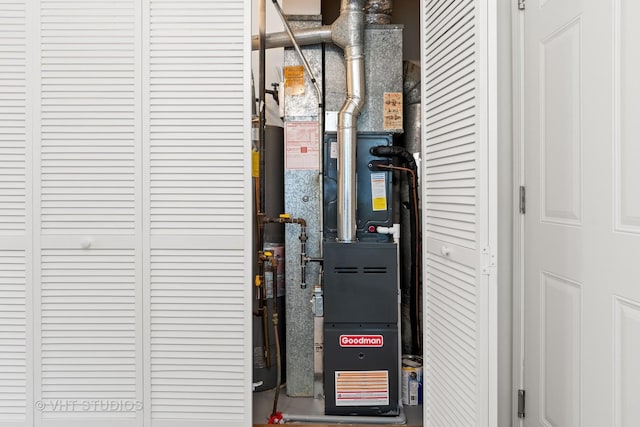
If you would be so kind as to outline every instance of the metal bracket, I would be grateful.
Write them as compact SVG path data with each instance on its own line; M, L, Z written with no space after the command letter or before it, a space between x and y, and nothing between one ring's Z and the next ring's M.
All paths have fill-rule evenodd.
M486 248L482 248L481 252L484 260L482 270L482 274L489 275L493 274L496 267L496 254L492 252L489 247L484 247Z
M313 314L317 317L324 317L324 306L322 286L320 285L314 285L314 292L311 301Z

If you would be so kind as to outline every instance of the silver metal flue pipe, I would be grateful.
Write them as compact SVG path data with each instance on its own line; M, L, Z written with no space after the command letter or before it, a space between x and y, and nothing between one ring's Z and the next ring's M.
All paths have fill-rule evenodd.
M347 76L347 97L338 115L338 198L337 221L337 238L339 242L351 243L356 241L356 156L357 122L365 101L364 50L364 0L341 0L341 14L332 25L332 41L344 50Z
M331 33L332 30L330 24L315 28L309 28L293 30L294 35L297 43L302 46L327 42L332 42ZM276 33L267 34L265 40L265 47L268 49L283 47L293 47L294 45L290 38L289 34L285 31ZM259 50L259 36L252 36L252 50Z
M356 156L357 122L365 101L364 44L364 29L365 25L364 0L342 0L340 15L332 25L293 31L296 40L299 45L305 45L330 42L343 49L346 64L347 82L347 97L338 115L338 188L337 241L344 243L356 242ZM269 48L294 46L288 33L284 32L266 35L264 47ZM254 36L252 43L253 49L256 49L259 43Z

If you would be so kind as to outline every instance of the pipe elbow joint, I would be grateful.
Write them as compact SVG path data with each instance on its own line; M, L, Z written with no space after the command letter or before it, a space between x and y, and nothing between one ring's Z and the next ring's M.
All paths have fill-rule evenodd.
M350 105L353 105L353 112L354 116L359 115L364 107L365 103L365 97L358 94L350 98Z
M362 45L364 41L364 26L356 25L352 25L349 27L345 28L337 21L332 25L331 38L332 43L346 51L350 49L349 48Z
M343 2L340 15L331 26L331 38L333 43L346 51L349 48L355 46L362 46L364 41L364 28L365 24L364 13L364 0L349 0Z
M364 97L360 96L349 96L345 101L345 102L339 113L339 117L342 116L345 122L344 125L349 128L353 123L353 118L357 117L363 109L364 105Z

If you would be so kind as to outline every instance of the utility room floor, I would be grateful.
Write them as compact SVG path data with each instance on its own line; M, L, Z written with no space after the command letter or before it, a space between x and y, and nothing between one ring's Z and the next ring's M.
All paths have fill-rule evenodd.
M293 398L286 395L286 391L284 388L280 394L278 406L278 411L291 414L322 415L324 410L324 404L321 400L310 398ZM274 394L274 390L253 393L253 419L254 427L262 427L267 425L268 418L272 410ZM422 406L404 406L407 422L406 426L411 427L422 427ZM300 427L308 426L313 427L321 427L338 426L335 424L312 424L290 423ZM354 424L341 424L340 426L350 425L364 427L364 425ZM378 425L374 427L382 427Z

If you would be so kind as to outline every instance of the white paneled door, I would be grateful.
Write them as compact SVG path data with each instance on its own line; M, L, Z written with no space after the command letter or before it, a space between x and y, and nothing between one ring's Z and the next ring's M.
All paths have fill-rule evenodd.
M109 0L0 0L0 427L77 427L249 426L250 376L249 292L250 235L244 231L251 219L248 168L250 62L249 1Z
M523 424L528 427L629 427L638 425L640 418L640 268L640 167L640 120L640 86L637 78L640 71L638 51L640 4L630 0L594 1L527 0L524 13L525 33L524 94L524 146L527 200L525 219L525 361L526 417Z
M497 407L496 350L497 346L496 291L497 215L495 99L496 95L495 54L496 7L494 1L478 0L423 1L424 27L423 76L422 80L424 117L423 146L423 199L426 206L424 231L425 295L425 319L424 346L425 382L424 386L425 424L431 427L493 427L497 425L496 415Z

